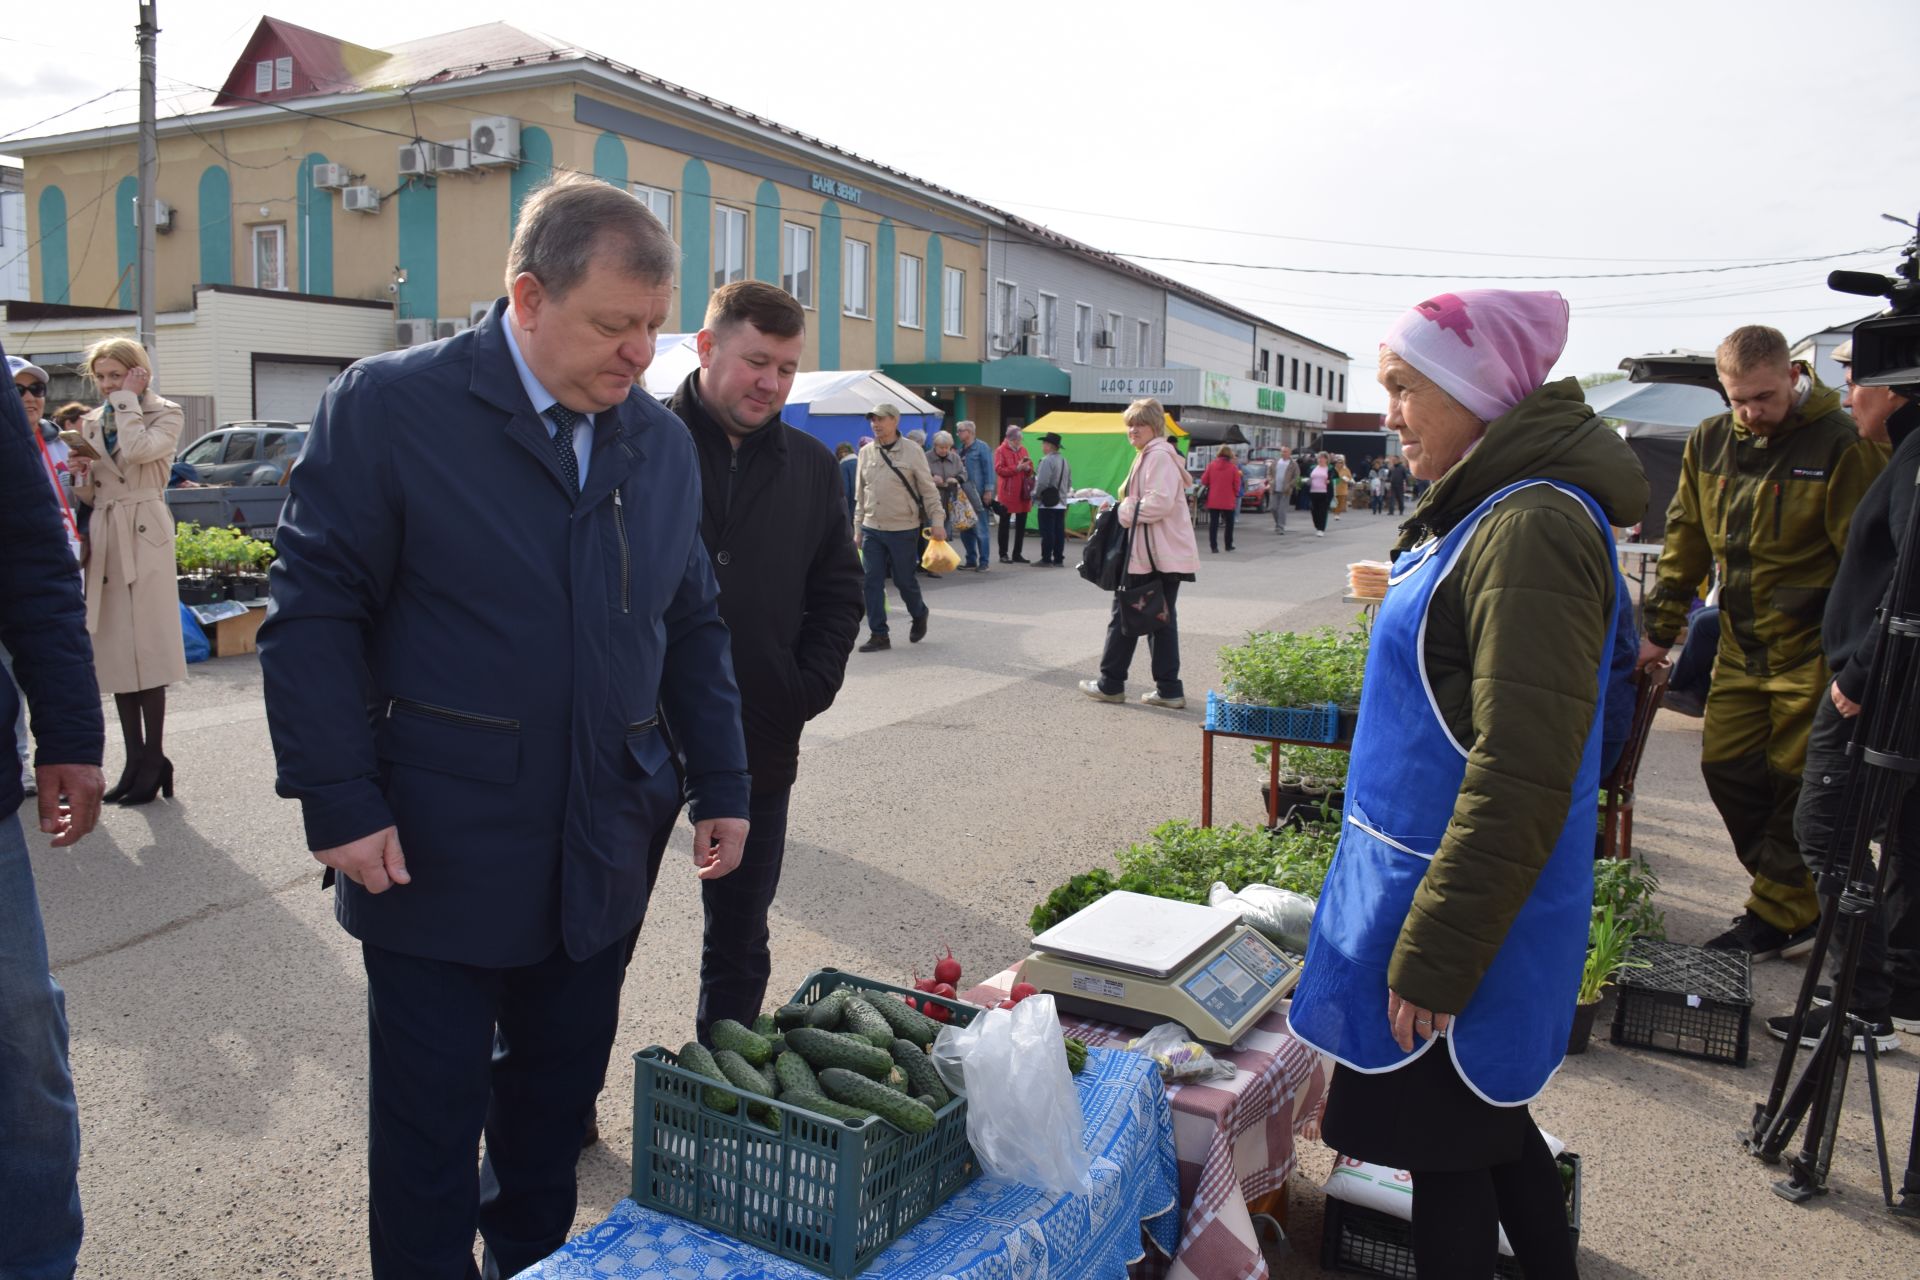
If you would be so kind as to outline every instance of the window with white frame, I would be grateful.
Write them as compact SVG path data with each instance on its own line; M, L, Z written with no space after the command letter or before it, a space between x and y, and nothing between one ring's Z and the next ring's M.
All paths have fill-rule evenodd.
M1290 390L1300 390L1300 361L1298 357L1291 357L1291 367Z
M293 61L291 57L282 57L275 60L274 89L279 90L291 89L293 81L292 73L293 67Z
M999 337L1002 349L1012 349L1019 336L1019 293L1017 283L998 279L995 283L994 332Z
M274 71L274 60L268 59L256 62L256 70L254 88L256 95L271 91L273 85Z
M1092 348L1092 307L1083 303L1076 303L1074 311L1074 362L1080 364L1087 364L1091 362Z
M1151 320L1143 319L1137 322L1136 366L1148 368L1151 358Z
M943 320L942 333L948 336L964 336L965 290L965 272L959 268L947 267L943 269L943 291L942 298Z
M746 254L748 218L744 211L717 204L713 209L712 258L712 285L716 289L729 283L746 278Z
M923 324L922 316L923 262L919 257L902 253L898 257L897 281L898 287L897 323L902 327L921 328Z
M673 195L671 191L639 183L631 183L630 192L636 197L658 218L669 235L673 235Z
M1042 292L1039 296L1039 312L1041 347L1041 353L1044 357L1053 358L1057 355L1057 341L1059 325L1059 302L1056 296Z
M1334 397L1337 402L1344 403L1345 393L1346 374L1342 373L1338 375L1338 394Z
M868 243L848 238L843 243L843 313L849 317L866 318L869 313L869 248Z
M282 290L288 288L285 272L285 223L256 225L251 229L253 265L253 287L261 289Z
M1113 367L1119 358L1118 353L1123 321L1122 314L1110 311L1107 315L1107 324L1105 332L1106 340L1103 363L1108 367Z
M782 287L806 308L811 309L814 304L813 252L814 232L809 226L790 223L783 223L782 252Z

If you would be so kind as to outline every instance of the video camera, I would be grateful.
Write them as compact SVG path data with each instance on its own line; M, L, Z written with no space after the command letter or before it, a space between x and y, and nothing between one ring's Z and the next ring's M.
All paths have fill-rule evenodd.
M1852 331L1853 353L1852 375L1855 385L1893 386L1910 398L1920 397L1920 229L1905 249L1894 277L1866 272L1836 270L1827 276L1830 289L1863 296L1885 297L1891 302L1891 314L1860 322Z

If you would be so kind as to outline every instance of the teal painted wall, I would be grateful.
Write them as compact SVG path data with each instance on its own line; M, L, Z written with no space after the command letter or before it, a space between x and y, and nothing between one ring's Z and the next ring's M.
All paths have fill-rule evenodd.
M437 275L437 189L417 181L410 181L401 187L397 197L398 215L398 264L407 272L407 281L398 290L398 318L435 318L440 314Z
M64 193L58 186L50 185L42 189L38 204L38 243L41 271L41 301L53 303L68 303L70 280L68 258L67 205Z
M550 135L543 129L536 126L523 128L521 135L522 161L510 174L510 237L517 228L520 209L527 195L552 173L553 145Z
M625 143L619 136L604 131L596 140L594 152L594 175L607 182L625 190L628 183L628 157Z
M943 245L939 234L930 234L925 259L925 295L922 320L925 339L925 361L941 360L941 343L943 328Z
M199 179L197 194L199 229L199 284L233 284L232 201L230 179L224 167L216 164L208 166ZM310 187L310 182L302 182L303 189Z
M762 181L757 189L752 216L754 220L754 278L763 282L778 285L782 282L781 243L782 233L782 205L778 191L771 181Z
M818 251L818 271L815 290L818 337L818 367L823 370L833 370L841 368L841 281L842 221L839 206L830 200L822 203Z
M893 362L897 296L896 287L897 255L894 224L888 219L882 219L877 230L874 267L875 281L874 317L876 352L876 363L882 365Z
M136 202L139 186L137 178L130 176L119 181L113 198L116 235L118 290L118 306L124 310L132 310L136 304L136 263L138 247L138 235L136 219Z
M681 185L682 220L681 331L688 333L697 332L702 326L711 291L712 265L710 248L712 222L710 174L704 162L697 158L689 158L684 167Z
M299 243L291 248L298 258L295 274L300 292L328 295L333 293L333 229L334 197L328 192L315 190L311 177L313 166L328 162L324 155L316 152L308 155L299 167L297 205Z

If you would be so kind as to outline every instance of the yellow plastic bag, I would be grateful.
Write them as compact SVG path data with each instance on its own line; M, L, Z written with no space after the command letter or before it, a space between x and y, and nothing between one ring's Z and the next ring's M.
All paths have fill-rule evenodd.
M942 574L956 570L961 565L961 557L946 540L932 538L928 533L928 544L923 553L921 560L922 567L935 574Z

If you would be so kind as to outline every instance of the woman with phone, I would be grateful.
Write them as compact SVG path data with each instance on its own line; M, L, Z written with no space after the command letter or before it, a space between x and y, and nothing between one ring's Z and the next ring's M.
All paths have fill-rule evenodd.
M173 767L162 749L167 685L185 677L172 518L163 496L184 419L180 406L153 394L151 361L143 345L123 337L97 341L86 353L83 366L106 400L80 420L81 445L73 447L68 463L78 477L76 495L93 506L86 580L88 629L92 636L99 689L113 693L127 751L121 779L103 798L125 805L146 804L158 794L173 795Z

